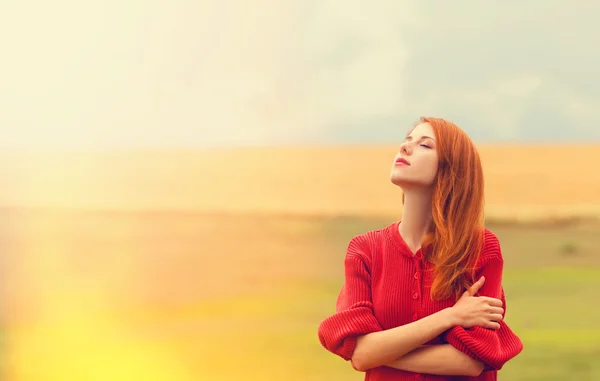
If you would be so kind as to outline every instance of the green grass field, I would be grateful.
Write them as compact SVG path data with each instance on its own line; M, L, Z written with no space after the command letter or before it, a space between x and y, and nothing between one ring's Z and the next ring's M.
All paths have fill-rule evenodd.
M5 291L6 370L11 380L81 379L144 380L298 380L325 381L362 379L364 374L355 372L346 362L323 350L317 339L317 326L323 318L334 312L335 299L343 281L343 260L348 240L354 235L389 224L392 219L349 217L329 218L281 216L103 213L49 213L14 217L18 231L10 238L17 255L4 259L8 283L19 285ZM571 224L567 223L517 225L495 223L487 226L500 237L506 264L504 284L507 297L507 321L525 343L525 350L499 373L501 380L600 380L600 306L600 226L592 223Z
M499 373L502 380L600 380L600 329L597 324L600 318L600 307L596 304L600 291L600 229L596 226L501 226L488 225L500 237L506 262L504 285L507 296L507 321L524 341L525 350ZM243 366L225 366L233 359L219 351L212 351L210 363L222 363L228 370L219 379L248 379L248 375L257 374L256 379L276 379L280 377L295 380L338 380L362 379L362 374L355 372L342 360L324 351L317 342L316 329L319 320L333 311L336 296L342 281L342 260L346 244L350 237L363 231L383 226L389 221L342 218L330 220L281 220L276 227L280 234L287 234L305 242L311 242L305 255L316 257L311 263L319 263L325 268L310 274L288 278L284 283L273 279L273 287L279 291L270 297L250 296L246 298L223 299L207 305L203 312L205 320L238 319L240 326L230 332L231 338L239 343L251 343L250 354L241 364L236 360L231 363ZM222 351L233 348L232 353L239 353L239 346L219 344ZM220 335L216 332L208 341L218 343ZM240 318L242 305L247 312Z

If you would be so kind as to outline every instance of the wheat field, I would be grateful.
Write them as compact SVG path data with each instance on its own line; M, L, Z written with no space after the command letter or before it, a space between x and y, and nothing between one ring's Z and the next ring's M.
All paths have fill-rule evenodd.
M299 147L219 149L199 151L173 151L40 153L20 154L3 153L0 158L5 164L0 167L0 179L4 185L0 191L0 199L4 205L44 206L138 210L143 209L283 213L314 215L360 214L365 215L396 215L399 210L400 193L388 180L393 158L398 147ZM596 145L480 145L479 150L484 164L487 212L490 217L523 218L541 218L547 215L600 215L600 172L596 168L600 160L600 146Z
M329 148L325 147L122 153L5 154L0 176L5 185L0 191L6 206L0 214L3 280L2 369L5 380L175 380L358 380L363 377L319 347L316 335L317 323L333 310L343 275L344 249L352 235L385 225L398 217L400 194L387 180L395 148L377 147ZM505 286L509 305L507 320L524 340L527 350L500 373L503 380L600 380L600 332L597 327L600 311L590 300L600 297L600 225L592 219L600 216L600 177L594 167L600 156L600 146L481 147L485 170L489 226L499 235L506 260ZM559 217L579 217L557 223Z

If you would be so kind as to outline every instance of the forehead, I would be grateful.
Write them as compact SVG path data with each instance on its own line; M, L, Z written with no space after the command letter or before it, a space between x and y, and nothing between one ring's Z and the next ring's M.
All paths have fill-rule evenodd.
M427 123L421 123L417 124L414 128L410 130L408 135L406 136L410 136L417 139L423 136L435 137L433 128L430 124L426 122Z

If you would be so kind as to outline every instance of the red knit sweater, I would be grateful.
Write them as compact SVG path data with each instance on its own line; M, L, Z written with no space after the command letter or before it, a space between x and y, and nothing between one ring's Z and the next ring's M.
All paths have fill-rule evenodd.
M398 221L385 228L372 231L356 236L350 241L345 259L345 281L336 303L336 313L323 320L318 329L319 340L326 349L346 360L350 360L356 345L358 336L407 324L451 306L456 302L451 298L440 301L433 301L429 293L432 282L432 264L424 259L420 249L414 256L398 232ZM521 352L523 344L505 323L501 321L501 329L493 330L476 327L469 329L455 327L427 344L449 343L471 357L484 361L487 370L478 377L457 377L417 374L383 366L367 370L365 380L374 381L427 380L431 381L454 380L497 380L497 372L508 361ZM486 279L478 294L501 299L506 311L506 303L502 285L503 258L497 237L486 228L484 246L478 268L479 276L484 275Z

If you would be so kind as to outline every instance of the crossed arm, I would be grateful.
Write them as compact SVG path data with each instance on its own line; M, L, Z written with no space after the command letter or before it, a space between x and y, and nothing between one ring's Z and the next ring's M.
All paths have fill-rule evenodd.
M350 356L350 360L354 369L363 371L380 366L386 366L411 372L442 375L478 376L483 370L485 366L482 362L471 357L448 344L424 346L423 344L454 327L453 312L449 309L445 309L415 322L390 329L366 334L358 337L355 347Z
M394 361L386 365L386 366L406 371L424 374L444 375L455 376L478 376L484 369L484 363L478 360L474 359L463 353L449 344L439 344L437 345L426 345L419 347Z
M478 376L485 369L500 369L504 363L520 352L522 345L502 320L498 331L477 326L467 330L460 326L453 326L446 332L445 337L448 344L441 344L418 347L391 362L385 364L386 366L406 371L425 374L468 376ZM479 294L500 299L505 307L506 301L502 289L501 281L502 277L502 262L499 257L482 267L480 272L487 280L480 288L469 290L471 295ZM488 349L481 349L482 345Z
M448 345L424 346L424 344L456 326L457 322L453 311L446 309L414 322L387 330L383 330L373 315L370 301L370 290L366 281L369 274L362 260L351 254L345 261L350 272L337 306L338 312L324 320L319 329L319 337L325 348L351 362L356 371L364 371L381 365L413 372L444 375L479 375L483 369L483 363Z

